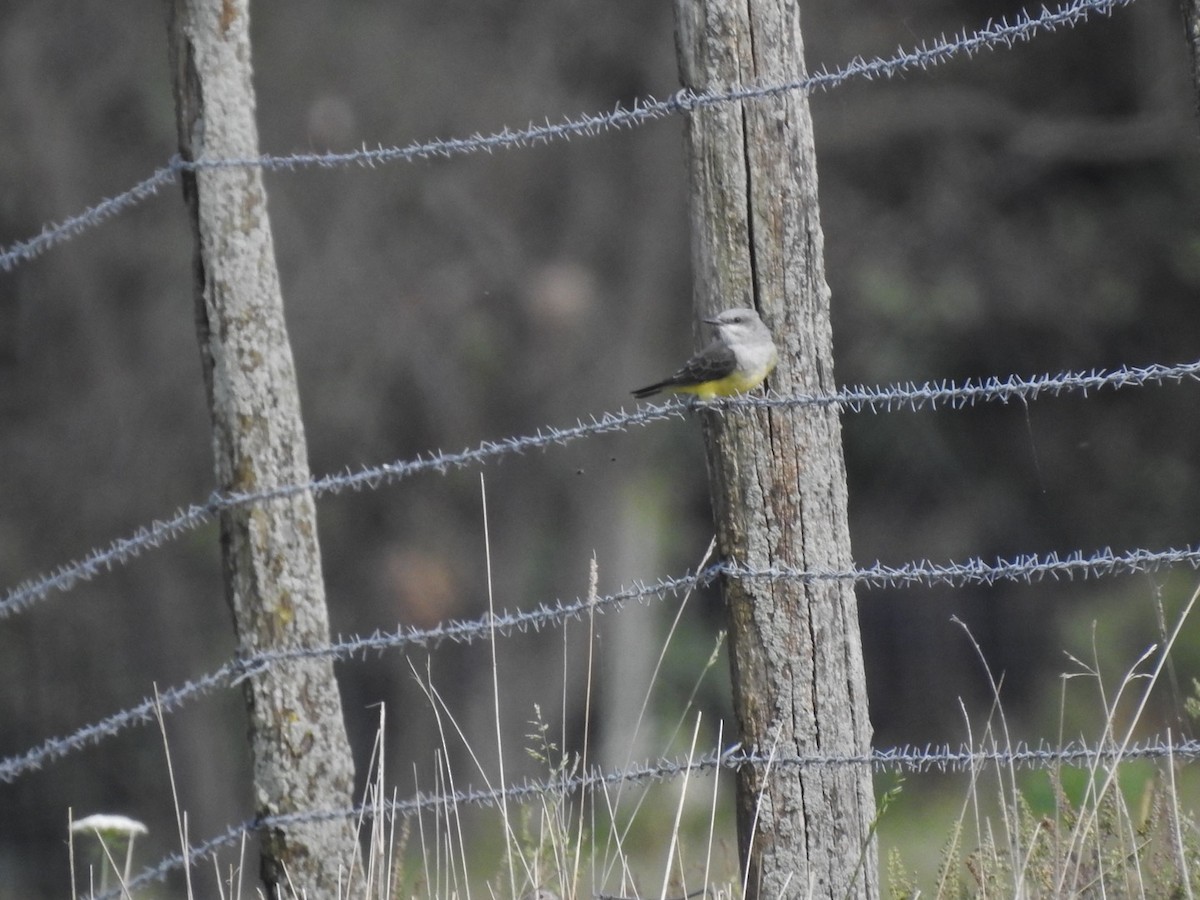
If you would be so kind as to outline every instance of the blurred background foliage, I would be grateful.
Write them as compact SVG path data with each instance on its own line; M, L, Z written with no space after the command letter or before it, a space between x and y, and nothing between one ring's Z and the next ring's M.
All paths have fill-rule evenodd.
M1200 169L1181 22L1174 5L1145 0L1106 19L893 81L851 84L813 99L839 382L875 383L1188 361L1200 356ZM315 473L464 447L630 405L629 390L669 372L693 347L682 122L674 118L631 130L509 152L379 167L267 174L270 208ZM190 232L177 186L0 277L0 584L12 586L212 491L210 436L193 325ZM263 151L341 150L472 134L668 95L677 88L670 4L435 0L255 3L252 26ZM1196 543L1196 385L951 411L845 416L855 557L863 563ZM1186 573L1100 582L859 593L876 744L963 740L963 714L986 716L991 690L960 617L1003 682L1006 707L1019 737L1057 736L1064 650L1123 669L1156 637L1157 600L1175 610L1196 578ZM0 7L0 244L8 245L144 178L176 150L162 4L12 0ZM699 423L686 420L485 467L496 605L510 608L585 593L590 558L598 559L601 593L697 565L712 532ZM213 526L0 624L0 754L11 755L221 664L234 648ZM487 607L479 474L468 470L319 502L332 628L341 635L478 615ZM66 893L65 810L126 812L151 824L148 857L176 846L160 740L141 729L0 788L0 896ZM697 597L656 691L661 719L632 744L629 732L671 612L660 604L600 620L592 733L598 763L657 754L722 625L718 597ZM483 752L494 741L487 655L479 646L339 665L350 730L364 768L381 701L387 702L392 773L428 766L439 740L411 669L431 675ZM834 66L1017 12L1018 4L980 0L852 0L803 8L808 64ZM250 813L241 698L227 693L169 719L169 738L193 837L205 836ZM576 748L583 730L583 628L506 641L501 657L507 739L520 746L536 701ZM728 722L724 660L710 676L701 704ZM1193 648L1178 660L1183 685L1200 663ZM1174 722L1175 698L1164 697L1161 716Z

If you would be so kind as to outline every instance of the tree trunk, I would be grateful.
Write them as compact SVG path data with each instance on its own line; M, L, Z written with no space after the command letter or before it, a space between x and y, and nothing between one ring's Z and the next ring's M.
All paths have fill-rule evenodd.
M755 306L774 334L780 353L780 365L767 384L781 394L833 392L832 342L811 119L806 95L791 92L761 100L706 106L691 112L687 125L697 314L704 316L736 306ZM869 750L870 729L853 583L732 578L722 584L729 612L734 701L745 746L779 754L861 754ZM710 475L720 551L725 560L760 569L774 565L843 570L851 567L846 480L838 412L830 408L709 412L705 417ZM871 773L866 767L771 768L762 764L740 770L737 795L739 842L749 898L878 896ZM791 81L805 74L797 4L791 0L676 0L677 42L683 86L697 93L740 85Z
M310 479L292 354L288 341L261 171L253 167L201 168L183 175L183 188L195 229L195 311L205 379L212 412L217 482L223 491L253 491ZM329 631L312 495L303 492L222 513L221 536L227 591L242 655L328 643ZM262 816L350 807L353 797L353 765L331 661L311 659L277 665L247 680L256 811ZM253 158L259 154L252 83L247 0L171 0L169 28L180 145L184 159ZM328 822L269 827L262 834L262 875L273 897L288 880L310 898L336 897L358 855L352 822L338 817Z
M1181 5L1185 28L1185 37L1187 44L1191 63L1193 90L1193 100L1197 115L1200 118L1200 0L1181 0Z

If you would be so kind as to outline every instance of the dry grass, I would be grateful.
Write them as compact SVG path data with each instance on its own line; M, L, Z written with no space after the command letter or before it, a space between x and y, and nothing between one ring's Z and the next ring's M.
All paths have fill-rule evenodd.
M894 851L886 863L891 895L896 898L1002 898L1018 900L1041 898L1192 898L1200 888L1200 836L1191 812L1183 806L1175 777L1180 763L1170 758L1156 765L1156 775L1131 794L1122 787L1121 774L1148 764L1128 760L1125 755L1144 723L1151 694L1164 678L1171 652L1200 595L1197 589L1163 642L1144 651L1111 691L1101 675L1097 652L1089 664L1071 656L1074 669L1063 677L1061 708L1065 711L1072 682L1082 681L1104 712L1101 733L1089 742L1107 753L1091 760L1082 772L1082 783L1070 791L1065 785L1079 774L1060 765L1049 772L1054 806L1050 814L1035 814L1026 799L1014 764L980 765L970 772L969 786L943 850L939 869L928 895L918 885L921 880ZM1002 753L1013 750L996 680L992 680L995 704L979 739L972 736L971 745Z
M725 813L720 812L719 780L683 777L664 784L625 784L570 791L547 788L530 801L506 803L489 812L468 811L448 801L410 817L379 815L359 820L363 870L349 873L338 900L389 900L393 898L565 900L743 896ZM895 851L886 860L886 885L895 898L1192 898L1200 888L1200 831L1179 798L1176 760L1165 760L1139 791L1124 789L1120 775L1132 765L1124 756L1144 722L1151 693L1161 681L1182 628L1200 596L1197 589L1170 632L1132 664L1112 689L1101 676L1097 652L1089 663L1072 657L1072 671L1063 676L1061 706L1065 712L1069 692L1084 691L1102 706L1103 728L1090 742L1109 751L1080 770L1060 767L1049 771L1053 811L1035 814L1015 765L999 762L973 768L933 880L910 871ZM532 705L524 745L487 754L473 746L429 671L411 668L437 721L441 737L424 790L446 796L472 782L502 793L507 787L505 762L521 755L534 759L546 783L561 782L588 769L588 748L568 754L537 704ZM994 706L978 735L966 721L969 745L1000 754L1015 749L1000 699L1001 685L993 678ZM397 797L391 774L385 771L383 710L363 805L386 810ZM103 855L87 877L90 897L112 882L122 887L129 879L129 855L105 842ZM244 843L240 857L218 876L221 900L264 896L247 870ZM701 722L689 699L668 732L670 747L682 731L693 758L700 753ZM664 657L688 600L686 596L666 637L632 733L644 727ZM900 780L880 797L880 816L895 815L893 802L905 788ZM499 738L501 688L494 654L492 694ZM473 771L455 772L448 763L465 752ZM696 685L714 668L716 651L695 672ZM287 897L331 896L293 886ZM187 817L178 812L180 842L187 844ZM569 661L586 667L590 695L593 659ZM596 594L597 570L593 560L590 579L591 597ZM1200 686L1191 706L1200 712ZM494 840L479 840L491 828ZM585 623L591 639L595 622Z

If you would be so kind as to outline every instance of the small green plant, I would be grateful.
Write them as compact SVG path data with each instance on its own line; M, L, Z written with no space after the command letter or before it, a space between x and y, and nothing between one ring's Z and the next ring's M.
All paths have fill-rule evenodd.
M528 887L531 896L574 898L576 894L574 874L578 872L584 860L580 858L591 845L587 829L582 826L582 817L576 820L567 792L556 785L564 785L579 771L580 759L569 760L550 738L550 723L544 719L540 704L535 703L526 753L545 769L547 789L540 792L538 803L525 805L521 822L519 853L530 861L528 869L531 883Z
M888 851L886 863L886 876L890 896L896 900L915 900L920 894L916 874L907 868L901 852L896 846Z
M1186 714L1194 721L1200 721L1200 679L1192 678L1192 692L1184 701L1184 709Z

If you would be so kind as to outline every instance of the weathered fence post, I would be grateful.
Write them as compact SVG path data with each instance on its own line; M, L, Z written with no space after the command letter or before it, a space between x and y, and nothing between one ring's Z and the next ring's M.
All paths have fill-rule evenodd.
M196 320L212 417L217 481L223 491L251 491L304 482L310 478L292 354L287 335L262 175L256 167L236 166L187 171L182 182L195 230ZM304 491L222 513L221 534L227 590L242 655L328 643L329 631L312 495ZM349 807L353 797L353 765L330 659L302 659L273 666L247 679L256 809L261 816ZM184 159L253 158L259 154L250 58L248 0L171 0L169 30L180 145ZM337 898L358 858L351 821L339 817L333 821L269 826L262 831L262 875L273 896L289 881L309 898Z
M697 312L704 315L729 307L755 305L773 331L782 357L769 385L781 394L832 392L832 344L811 119L806 94L794 91L752 101L700 106L690 113L687 128ZM778 754L863 754L869 749L870 729L853 583L729 578L723 585L729 612L735 707L746 746ZM780 564L803 569L845 570L852 565L847 517L847 489L837 409L795 409L706 413L709 466L721 556L758 570ZM738 776L738 830L748 898L878 896L876 853L871 834L874 804L869 768L838 766L802 768L745 766ZM694 92L799 79L806 69L796 0L676 0L677 41L683 85Z

